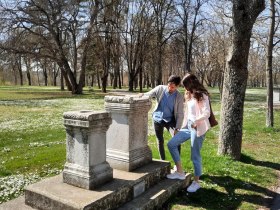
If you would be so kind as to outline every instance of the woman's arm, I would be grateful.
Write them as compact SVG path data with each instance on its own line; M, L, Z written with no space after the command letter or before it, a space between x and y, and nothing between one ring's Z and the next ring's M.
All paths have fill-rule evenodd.
M198 116L196 118L195 123L198 123L203 120L208 119L210 115L210 111L209 98L207 95L203 94L203 100L199 102L197 108L199 109L197 113L198 113Z

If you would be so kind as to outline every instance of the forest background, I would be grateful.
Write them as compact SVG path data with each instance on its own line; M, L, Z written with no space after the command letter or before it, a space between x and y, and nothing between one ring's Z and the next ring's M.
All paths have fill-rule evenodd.
M68 1L16 0L8 1L0 0L1 13L0 22L0 85L60 85L62 89L66 88L76 94L82 93L83 87L96 85L105 92L108 85L114 88L123 88L128 85L130 92L137 88L141 91L143 87L153 87L157 85L166 83L168 76L172 74L177 74L182 76L187 72L194 72L206 86L222 88L224 74L226 66L226 58L231 41L232 19L232 1L186 0L157 0L129 1L125 0L105 1ZM258 17L253 30L248 63L248 87L266 87L266 49L271 21L269 1L266 8ZM278 44L278 30L279 18L276 14L275 23L273 62L273 78L275 86L279 83L278 76L280 70ZM279 2L274 2L277 15L279 11Z

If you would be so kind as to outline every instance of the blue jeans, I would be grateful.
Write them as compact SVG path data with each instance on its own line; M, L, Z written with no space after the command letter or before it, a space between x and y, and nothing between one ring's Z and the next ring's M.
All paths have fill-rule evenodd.
M159 123L159 122L154 121L154 127L157 140L158 144L158 148L161 160L165 160L165 156L164 141L163 135L164 131L164 127L165 128L168 130L172 137L174 136L174 131L176 126L176 122L174 118L171 122L165 122L163 121ZM179 148L179 154L181 149L180 145L179 144L178 150Z
M196 131L193 127L192 129L190 126L188 128L182 129L168 142L168 148L175 163L176 163L181 160L180 159L180 155L178 150L178 146L182 144L184 142L190 139L191 139L191 159L193 163L194 169L194 175L197 176L201 176L202 174L202 160L200 152L205 136L206 135L203 135L199 137L197 137Z

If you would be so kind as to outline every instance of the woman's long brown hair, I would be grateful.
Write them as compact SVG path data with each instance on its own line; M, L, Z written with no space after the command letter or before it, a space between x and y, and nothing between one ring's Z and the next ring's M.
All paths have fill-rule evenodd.
M186 74L183 79L182 82L186 90L186 98L188 101L191 97L191 93L198 102L202 100L203 98L203 94L209 95L209 93L206 89L199 81L195 75L191 74Z

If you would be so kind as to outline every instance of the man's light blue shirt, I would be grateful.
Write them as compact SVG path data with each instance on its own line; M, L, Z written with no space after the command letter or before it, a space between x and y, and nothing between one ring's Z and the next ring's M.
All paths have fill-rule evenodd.
M161 101L160 102L157 109L153 114L153 120L160 123L161 121L169 122L171 121L174 115L174 108L175 100L177 95L177 91L174 91L174 92L170 94L168 91L168 89L167 88L164 92L164 94Z

